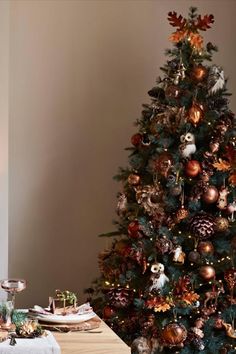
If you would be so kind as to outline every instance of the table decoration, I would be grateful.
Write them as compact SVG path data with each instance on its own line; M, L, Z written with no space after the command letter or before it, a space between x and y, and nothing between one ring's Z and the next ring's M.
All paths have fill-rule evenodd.
M12 322L11 318L13 310L13 305L12 301L3 301L1 302L0 303L0 328L3 329L8 330L12 328Z
M13 309L15 306L15 298L16 294L22 291L26 288L26 281L27 280L14 278L15 279L5 279L0 282L2 289L4 290L12 296L11 300L13 305Z

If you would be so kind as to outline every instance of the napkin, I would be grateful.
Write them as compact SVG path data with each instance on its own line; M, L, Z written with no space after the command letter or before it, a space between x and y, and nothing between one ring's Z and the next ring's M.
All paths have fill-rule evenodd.
M10 345L10 340L0 343L0 354L59 354L61 353L60 348L52 333L48 331L46 331L47 335L42 337L30 339L16 338L17 345L16 343L15 347Z

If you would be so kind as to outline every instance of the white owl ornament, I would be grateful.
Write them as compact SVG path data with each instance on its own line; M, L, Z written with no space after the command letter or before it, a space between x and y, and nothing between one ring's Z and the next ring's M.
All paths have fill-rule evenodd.
M224 72L222 68L216 65L214 65L210 67L207 83L208 91L209 95L214 95L218 90L223 89L225 82L224 76Z
M191 133L187 133L183 135L182 134L180 138L181 144L179 147L180 152L183 158L190 158L192 154L194 154L196 151L195 138L193 134Z

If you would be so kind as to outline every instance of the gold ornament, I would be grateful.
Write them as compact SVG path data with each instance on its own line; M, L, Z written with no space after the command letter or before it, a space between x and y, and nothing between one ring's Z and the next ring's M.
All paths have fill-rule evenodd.
M215 230L218 232L223 232L227 230L229 226L229 222L228 219L227 219L223 217L217 217L215 220Z
M133 186L135 186L139 184L140 182L140 176L136 174L130 174L128 178L128 183Z
M188 120L196 127L202 120L204 116L204 109L202 105L195 102L193 102L191 107L188 112Z
M205 280L209 280L215 277L215 270L212 266L206 265L205 266L201 266L199 272L200 276Z

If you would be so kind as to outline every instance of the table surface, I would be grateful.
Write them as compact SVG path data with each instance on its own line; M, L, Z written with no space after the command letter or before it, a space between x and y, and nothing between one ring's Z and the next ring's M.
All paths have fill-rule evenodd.
M112 354L130 354L130 348L109 328L102 320L100 327L89 332L84 331L72 332L65 333L53 332L54 335L61 349L61 354Z

